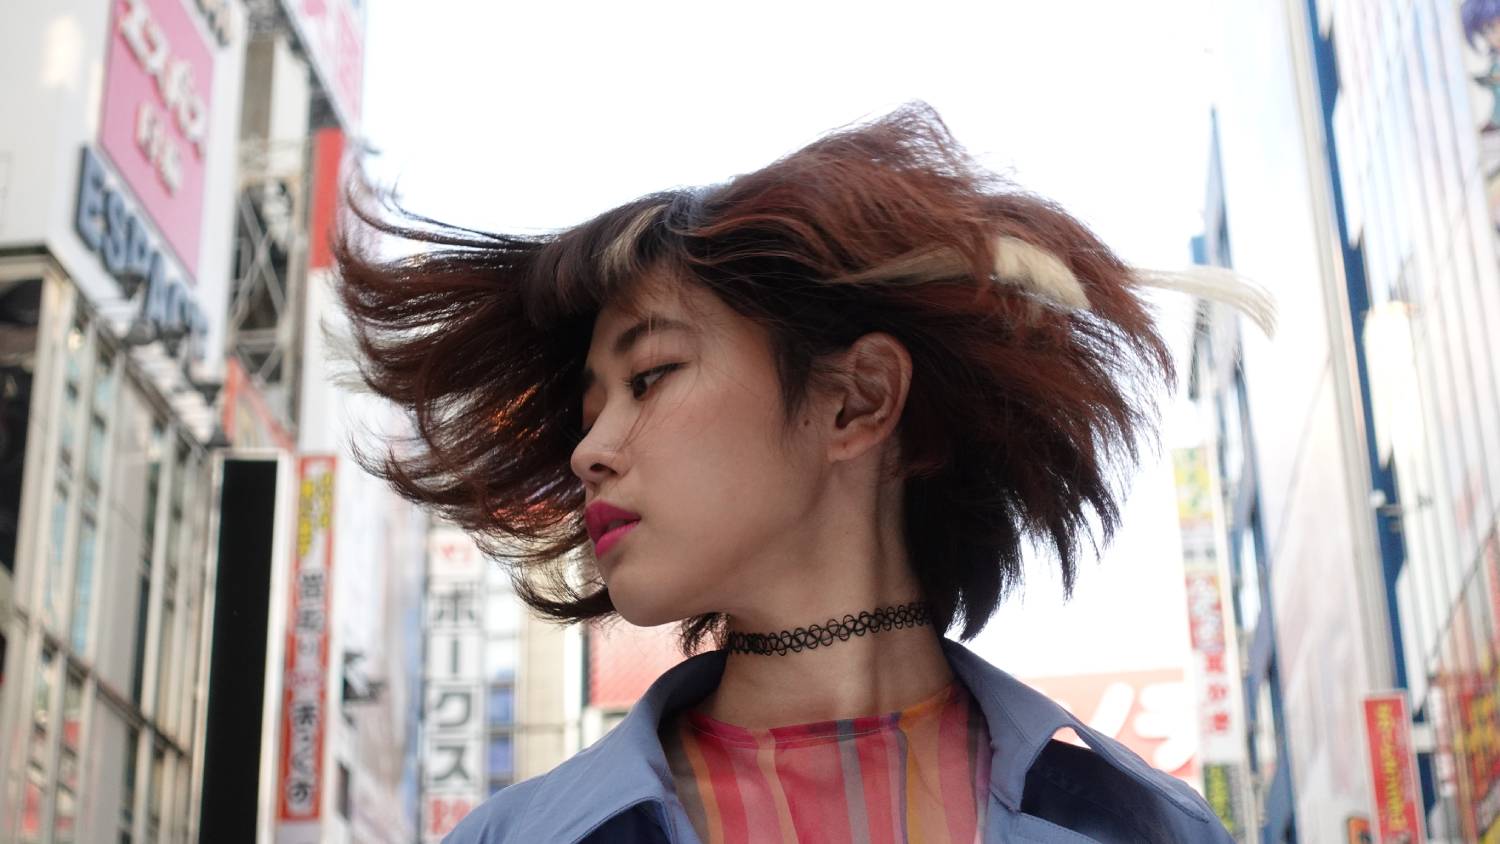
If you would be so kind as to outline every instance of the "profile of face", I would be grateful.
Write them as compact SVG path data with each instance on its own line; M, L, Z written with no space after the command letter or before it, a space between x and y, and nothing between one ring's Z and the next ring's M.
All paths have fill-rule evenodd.
M1500 19L1496 19L1484 24L1482 31L1482 36L1490 47L1492 53L1500 54Z
M588 352L582 410L585 435L572 454L571 469L585 484L587 505L614 518L621 514L598 506L601 502L640 517L632 527L601 539L598 525L594 531L597 564L617 610L629 622L640 625L664 624L708 612L734 612L766 577L795 574L773 570L790 564L787 552L812 505L828 463L820 427L797 419L788 424L769 336L764 329L697 285L656 277L645 280L628 305L604 306L597 319ZM818 413L817 401L808 402L807 413Z

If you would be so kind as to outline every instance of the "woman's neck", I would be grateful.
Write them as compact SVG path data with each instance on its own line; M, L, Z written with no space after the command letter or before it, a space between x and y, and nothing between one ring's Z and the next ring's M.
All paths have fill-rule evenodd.
M930 624L888 630L850 638L827 646L779 655L729 653L719 687L695 708L704 715L735 725L753 729L856 717L897 711L929 697L953 681L953 676L942 650L940 634ZM791 627L826 623L826 617L816 620L809 618ZM858 615L852 607L846 612Z
M901 482L882 479L884 457L873 457L862 466L843 464L802 519L748 561L743 570L753 578L731 591L744 599L719 608L727 614L730 632L772 635L925 600L905 543ZM730 652L719 686L694 709L720 721L752 729L890 713L927 699L952 682L953 676L941 647L941 629L932 622L875 630L799 651L766 654Z

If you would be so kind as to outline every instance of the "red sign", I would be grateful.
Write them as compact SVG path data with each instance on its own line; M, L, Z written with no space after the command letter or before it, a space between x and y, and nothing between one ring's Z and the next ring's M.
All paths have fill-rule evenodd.
M1371 779L1375 805L1375 827L1380 844L1419 844L1425 840L1420 818L1422 802L1416 773L1410 733L1410 718L1405 691L1368 695L1364 700L1364 713L1369 749Z
M604 626L592 625L587 628L588 646L588 704L605 709L627 709L666 671L685 659L678 645L677 628L673 626L643 628L620 623Z
M1124 744L1154 767L1185 780L1195 780L1199 772L1197 756L1199 742L1194 718L1193 693L1181 669L1154 670L1028 678L1025 682L1071 712L1092 729Z
M331 456L303 456L298 459L298 506L286 638L278 798L278 816L284 830L316 824L319 817L324 778L323 749L329 716L328 699L331 575L333 556L333 486L337 459Z

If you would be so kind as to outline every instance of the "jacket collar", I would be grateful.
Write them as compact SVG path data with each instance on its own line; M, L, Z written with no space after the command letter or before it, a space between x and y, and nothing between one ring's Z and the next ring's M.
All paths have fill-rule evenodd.
M691 840L691 831L669 828L684 817L657 732L664 715L702 699L717 686L725 665L725 652L713 651L686 660L661 676L612 731L549 774L540 783L518 826L518 841L578 841L616 815L640 803L657 802L671 840ZM989 664L962 645L945 639L943 649L957 678L965 684L983 713L990 733L992 756L990 786L992 795L1013 812L1019 812L1027 774L1044 747L1059 729L1071 727L1091 748L1116 767L1148 782L1156 775L1143 762L1104 739L1050 699ZM1162 794L1196 816L1202 811L1168 789Z

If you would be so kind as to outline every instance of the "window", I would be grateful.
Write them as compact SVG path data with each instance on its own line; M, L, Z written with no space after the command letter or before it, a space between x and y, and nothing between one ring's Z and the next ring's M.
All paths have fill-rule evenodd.
M510 727L514 722L514 687L509 685L490 687L487 714L487 721L490 727Z
M89 638L91 613L93 600L97 533L96 518L93 513L85 513L80 524L74 590L74 605L71 618L70 645L75 654L86 654Z
M33 695L30 764L45 775L51 735L51 704L57 654L51 647L43 647L35 674Z
M74 841L76 834L77 800L83 689L84 678L80 668L69 669L64 690L62 726L57 776L57 786L53 825L54 844L68 844Z
M517 644L515 638L510 636L489 638L484 651L486 677L492 682L503 683L512 682L515 676L517 660Z
M160 840L161 820L163 815L162 806L167 797L164 787L165 778L166 754L164 747L159 743L153 743L149 790L146 797L147 813L147 824L145 841L150 844Z
M120 793L119 815L118 819L120 844L129 844L133 839L134 811L137 777L137 761L136 754L139 746L140 728L132 726L128 729L125 752L122 756L122 786Z
M489 740L487 761L488 765L488 774L492 781L497 778L510 779L514 773L514 759L513 736L507 733L493 736Z
M1237 551L1237 570L1235 580L1235 598L1240 630L1254 631L1261 611L1261 588L1258 559L1253 528L1247 526L1239 531L1234 539Z
M347 820L351 818L350 773L349 768L341 762L337 768L338 779L337 784L337 809L341 817Z

